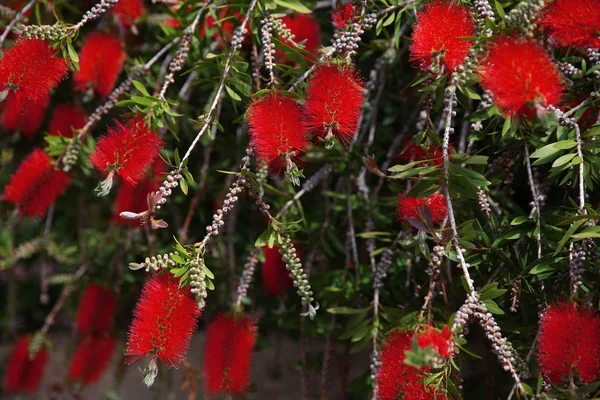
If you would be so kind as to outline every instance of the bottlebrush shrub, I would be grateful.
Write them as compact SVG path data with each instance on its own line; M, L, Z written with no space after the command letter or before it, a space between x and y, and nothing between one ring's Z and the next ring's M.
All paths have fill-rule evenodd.
M310 14L294 14L283 17L281 21L293 36L294 43L302 43L306 52L309 52L305 56L311 59L315 59L321 46L320 33L320 26L317 20ZM285 59L285 53L280 49L276 49L276 53L279 59ZM279 38L283 45L289 46L286 40L283 36Z
M233 315L219 314L207 329L204 356L205 386L209 395L226 394L233 396L243 396L247 394L250 384L250 366L257 333L257 329L254 321L249 315Z
M59 104L54 110L48 128L48 134L52 136L59 136L67 138L72 138L74 135L74 130L82 129L85 125L88 117L84 110L74 105L68 104Z
M36 39L21 39L13 46L6 50L0 59L0 99L9 94L14 96L13 100L22 109L28 102L38 100L46 96L65 76L67 72L67 65L64 59L57 57L57 51L50 47L49 43Z
M31 217L42 217L59 196L65 192L71 181L71 177L65 172L56 170L48 154L41 149L35 149L21 164L17 170L11 177L9 182L4 188L2 199L16 205L18 210L21 215Z
M79 307L77 313L76 322L77 330L81 333L88 334L101 333L109 330L112 325L116 311L117 301L117 296L112 290L94 283L89 283L85 288L79 300Z
M426 71L448 73L455 72L457 67L462 64L471 47L471 42L463 39L474 35L474 23L468 8L450 0L428 2L418 14L418 21L413 30L410 47L410 60L415 63L416 68Z
M433 194L427 197L421 198L401 195L398 200L397 205L397 214L398 220L404 221L413 220L428 221L429 217L430 216L433 223L441 223L447 216L448 211L445 197L440 194Z
M351 3L342 4L338 2L338 7L332 14L332 22L337 29L342 29L346 28L349 24L353 23L359 17L360 11L356 6Z
M263 249L264 261L262 264L262 286L267 292L273 296L280 296L293 286L293 281L287 270L278 246L274 246L270 248L266 245ZM294 246L297 254L299 258L302 258L302 254L298 246Z
M564 88L559 71L543 48L533 41L511 37L500 37L492 44L479 72L482 86L491 93L497 106L509 115L533 117L537 108L559 104Z
M448 327L444 327L439 331L428 325L423 332L417 335L416 340L419 347L423 349L430 347L441 356L447 358L451 356L453 352L453 343L451 340L451 333Z
M220 23L219 21L218 23L212 15L207 15L200 31L200 37L205 39L207 32L210 32L210 37L213 41L217 40L222 42L226 42L231 39L234 31L235 25L234 21L241 21L244 17L236 11L232 12L226 7L220 9L218 14Z
M183 359L189 346L189 342L201 312L197 302L190 296L189 288L180 288L179 280L164 274L155 277L145 284L134 312L134 318L130 326L126 348L127 363L131 363L146 356L159 360L164 364L170 367L177 367Z
M4 102L0 104L0 127L6 131L15 132L22 134L32 141L35 137L43 122L50 98L47 94L42 95L34 99L27 99L20 102L17 96L10 93Z
M582 305L562 302L548 307L542 315L538 335L538 360L540 372L552 382L559 385L564 381L568 382L572 373L576 374L578 378L587 383L594 381L600 377L600 318L594 310L585 309Z
M347 147L354 136L364 98L363 93L364 87L353 66L322 65L317 68L312 76L307 89L306 100L303 108L304 112L304 121L306 128L328 142L334 135Z
M117 345L117 340L113 338L107 333L96 335L87 335L81 338L73 355L67 373L68 378L74 381L79 381L85 384L89 385L97 383L101 378L109 365Z
M74 75L74 82L76 90L86 91L91 90L103 97L108 97L114 88L126 58L126 54L123 48L123 44L120 38L115 35L98 32L92 32L86 39L79 54L79 69Z
M29 351L30 336L22 336L17 341L11 353L6 366L6 370L4 378L4 391L6 394L27 393L31 394L37 391L41 383L44 371L48 358L48 352L42 347L31 359Z
M411 140L409 140L403 145L403 149L399 155L400 162L401 161L408 164L414 162L423 161L423 165L433 165L440 166L443 162L443 154L441 148L432 146L425 149Z
M112 9L112 12L122 24L128 27L134 24L145 12L145 8L142 0L121 0L115 4Z
M548 4L540 23L558 43L562 47L568 47L573 46L589 48L600 48L600 37L597 32L600 26L600 1L596 0L556 0Z

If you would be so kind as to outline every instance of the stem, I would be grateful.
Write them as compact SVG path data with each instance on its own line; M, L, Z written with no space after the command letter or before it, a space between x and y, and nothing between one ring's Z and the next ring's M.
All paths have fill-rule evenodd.
M541 258L542 247L541 230L541 207L539 201L539 196L533 177L531 164L527 141L524 139L524 145L526 166L529 184L533 199L533 202L536 214L536 223L538 232L537 235L537 249L538 259Z
M26 12L30 9L36 4L37 0L30 0L15 16L6 27L1 37L0 35L0 50L3 46L3 44L14 26L20 21Z

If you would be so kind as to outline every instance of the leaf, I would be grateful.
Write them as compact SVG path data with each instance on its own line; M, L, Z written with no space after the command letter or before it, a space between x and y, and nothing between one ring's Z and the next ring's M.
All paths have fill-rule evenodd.
M530 221L530 218L526 216L519 216L515 218L511 221L511 225L513 225L513 226L522 224L522 223Z
M235 101L240 101L242 100L240 96L232 89L228 86L225 86L225 88L230 97Z
M145 96L150 96L147 90L144 85L140 82L136 80L133 80L132 83L135 88L141 93Z
M298 12L308 14L306 13L311 13L311 10L307 7L301 3L295 0L274 0L274 2L278 5L283 7L292 9Z
M490 299L488 299L482 302L485 304L488 311L493 314L499 315L503 315L504 311L499 307L497 303Z
M357 309L346 307L333 307L335 308L330 308L326 311L332 314L340 314L347 315L365 313L368 311L365 309Z
M188 194L188 184L186 180L185 179L181 179L179 184L180 184L181 189L185 196L186 195Z
M573 159L576 155L574 152L573 154L569 154L563 155L557 158L552 165L553 168L559 167L565 164L566 164Z
M487 291L480 296L480 300L485 301L483 300L498 298L496 297L500 297L503 295L507 292L507 289L493 289Z
M78 63L79 62L79 58L76 51L74 49L71 42L69 42L71 41L67 42L67 49L70 60L74 63Z

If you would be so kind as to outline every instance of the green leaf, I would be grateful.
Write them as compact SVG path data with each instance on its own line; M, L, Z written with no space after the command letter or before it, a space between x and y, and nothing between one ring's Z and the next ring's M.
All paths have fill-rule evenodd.
M556 159L552 165L553 168L556 168L568 163L569 162L577 155L574 153L572 154L566 154L561 156Z
M136 80L133 80L132 83L135 88L141 93L145 96L150 96L150 95L144 85L140 82Z
M240 101L242 100L240 96L232 89L228 86L225 86L225 88L230 97L235 101Z
M335 308L330 308L326 311L332 314L340 314L347 315L365 313L368 311L364 309L357 309L346 307L333 307Z
M207 268L207 267L203 265L203 269L206 275L209 279L213 279L215 278L214 275L211 270Z
M518 216L511 221L511 225L513 225L513 226L522 224L522 223L530 221L530 218L526 216Z
M483 301L484 305L485 304L488 311L493 314L499 315L503 315L504 311L499 307L497 303L490 299L488 299Z
M70 60L74 63L78 63L79 62L79 58L76 51L74 49L71 42L69 40L67 43L67 49Z
M186 180L185 179L181 179L179 184L180 184L181 189L185 196L186 195L188 194L188 185Z
M292 9L298 12L307 14L312 12L311 11L308 7L307 7L298 1L294 0L274 0L274 2L278 5L283 7Z
M485 301L483 300L493 299L499 297L500 297L506 293L508 289L493 289L487 291L480 296L480 300Z

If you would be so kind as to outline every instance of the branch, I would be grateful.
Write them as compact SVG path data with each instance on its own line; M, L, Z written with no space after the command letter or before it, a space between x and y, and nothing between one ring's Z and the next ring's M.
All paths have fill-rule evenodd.
M0 51L4 45L3 44L15 25L23 18L24 14L36 4L37 0L30 0L14 17L6 27L3 33L0 37Z
M533 204L536 214L536 223L538 232L537 235L537 249L538 259L541 258L542 247L541 230L541 209L539 196L533 177L529 151L527 142L524 138L524 145L526 166L528 178L529 186L532 194L533 200Z

